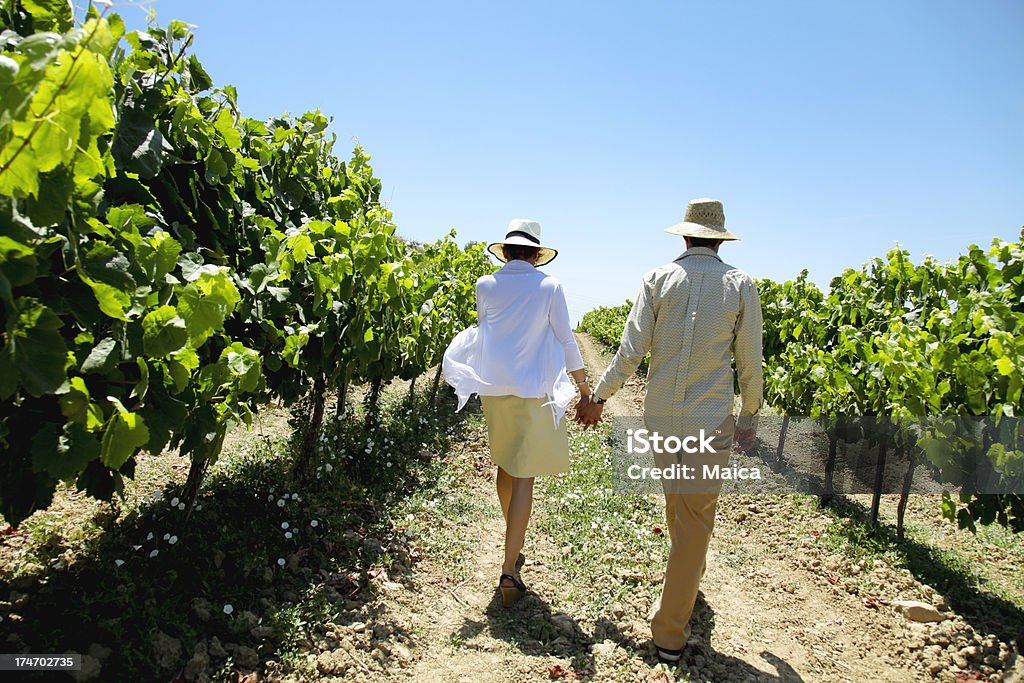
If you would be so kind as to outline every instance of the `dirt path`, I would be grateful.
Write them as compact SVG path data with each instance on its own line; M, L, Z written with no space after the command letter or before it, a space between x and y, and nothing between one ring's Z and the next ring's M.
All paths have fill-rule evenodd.
M471 551L461 557L454 568L438 558L428 556L416 567L413 589L398 592L391 609L404 628L415 635L415 658L405 670L396 671L396 676L426 683L444 682L467 683L537 680L546 667L557 664L559 660L542 652L524 652L520 645L532 634L550 627L552 615L538 595L552 595L557 589L542 558L558 551L542 533L531 527L524 551L529 554L521 570L532 591L513 608L503 608L496 586L503 555L504 524L493 487L493 467L487 455L485 435L482 431L477 440L466 443L462 456L473 460L473 473L464 483L467 488L460 493L480 505L462 517L450 520L450 532L462 538L472 539Z
M457 583L443 573L431 572L421 595L410 596L413 603L421 600L426 609L414 613L413 626L422 632L421 641L430 644L411 671L410 678L415 681L478 681L481 672L485 672L496 681L514 680L505 660L503 644L491 634L486 626L487 613L495 607L495 573L501 564L503 531L500 509L493 502L485 506L484 513L462 530L468 536L478 540L473 553L465 558L467 577ZM484 486L485 481L481 475L472 481L473 494L486 501L496 496Z
M693 648L713 680L759 679L793 681L915 681L915 675L890 668L888 644L876 637L879 629L889 630L902 626L898 617L873 613L868 623L855 616L865 611L857 597L825 590L812 576L794 576L793 568L776 544L767 544L761 534L779 535L771 523L772 503L723 499L717 533L710 552L708 573L703 583L705 598L697 615ZM529 635L533 622L552 622L551 610L540 598L531 596L513 610L502 609L494 589L501 560L502 523L485 463L470 483L474 496L489 501L482 515L463 526L460 533L479 540L470 556L464 557L467 578L454 583L429 556L419 567L419 588L396 597L396 608L417 638L419 657L408 671L411 681L479 681L482 674L490 681L544 680L547 668L562 663L556 652L531 654L522 652L515 640ZM534 525L528 543L533 558L522 571L536 593L550 600L563 589L540 558L557 549ZM641 410L643 381L636 377L607 402L606 415L636 415ZM605 368L608 358L588 336L578 337L585 362L594 377ZM627 606L621 619L629 623L637 641L643 642L647 622L642 605ZM644 680L656 673L644 662L643 649L627 654L636 660ZM484 457L486 443L478 443L477 455Z

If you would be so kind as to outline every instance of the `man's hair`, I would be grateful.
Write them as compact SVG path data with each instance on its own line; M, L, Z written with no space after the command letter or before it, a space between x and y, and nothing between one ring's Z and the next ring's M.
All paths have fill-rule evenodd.
M711 238L687 237L692 247L704 247L713 249L720 244L724 240Z
M523 245L511 244L503 244L502 248L506 261L519 260L530 261L534 255L540 251L540 247L535 247Z

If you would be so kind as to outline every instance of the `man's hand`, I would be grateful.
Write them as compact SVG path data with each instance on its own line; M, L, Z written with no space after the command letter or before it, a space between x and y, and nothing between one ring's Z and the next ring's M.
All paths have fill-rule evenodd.
M599 404L592 402L590 394L581 398L576 407L576 412L575 421L586 429L593 427L600 423L603 410L603 404Z
M750 449L754 444L756 440L756 428L742 429L744 428L736 428L734 435L734 440L736 444L736 450L739 452L744 452Z

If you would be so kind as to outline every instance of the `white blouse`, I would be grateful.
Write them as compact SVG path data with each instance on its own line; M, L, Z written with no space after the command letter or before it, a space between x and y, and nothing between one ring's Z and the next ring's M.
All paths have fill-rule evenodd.
M540 271L525 261L513 260L493 274L481 277L476 284L478 325L459 333L446 350L443 362L443 371L447 382L453 386L459 399L459 411L473 393L490 396L513 395L525 398L548 398L556 427L575 395L575 386L566 373L583 368L584 364L570 325L567 305L561 285L557 279Z

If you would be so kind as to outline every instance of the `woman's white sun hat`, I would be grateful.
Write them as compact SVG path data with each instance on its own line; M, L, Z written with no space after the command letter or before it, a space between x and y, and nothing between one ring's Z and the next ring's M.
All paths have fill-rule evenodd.
M509 224L506 235L503 241L493 243L488 245L487 250L500 261L507 262L500 247L505 244L538 247L540 251L536 266L542 266L552 261L559 253L554 249L541 244L541 225L536 221L525 219L513 219Z
M700 198L689 202L682 222L664 229L666 232L677 235L709 239L728 240L738 240L739 238L726 230L724 210L721 201L705 198Z

